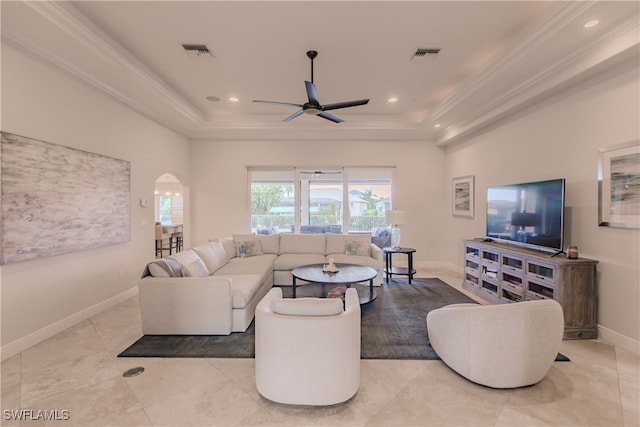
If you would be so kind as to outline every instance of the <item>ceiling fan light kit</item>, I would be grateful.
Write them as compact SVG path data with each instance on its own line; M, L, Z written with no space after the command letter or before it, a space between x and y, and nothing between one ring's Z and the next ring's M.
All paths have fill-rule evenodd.
M282 120L288 122L303 114L315 115L335 123L342 123L344 120L325 111L332 110L368 104L369 99L364 99L327 104L321 104L318 98L316 86L313 82L313 60L319 55L317 51L311 50L307 52L307 56L311 61L311 81L305 81L305 85L308 102L301 104L273 101L255 100L252 102L260 103L264 103L277 105L294 106L301 109Z

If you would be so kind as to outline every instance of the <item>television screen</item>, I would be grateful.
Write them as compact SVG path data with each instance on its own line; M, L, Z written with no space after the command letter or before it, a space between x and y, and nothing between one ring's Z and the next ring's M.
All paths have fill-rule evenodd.
M512 242L528 247L541 250L561 251L563 247L564 192L565 184L565 179L554 180L489 187L487 193L486 237L491 239Z

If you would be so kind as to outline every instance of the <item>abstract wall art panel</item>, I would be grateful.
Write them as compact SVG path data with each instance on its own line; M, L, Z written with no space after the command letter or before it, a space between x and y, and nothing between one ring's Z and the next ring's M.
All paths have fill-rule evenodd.
M7 264L128 242L130 238L130 163L125 161L8 133L1 132L1 215L1 264Z

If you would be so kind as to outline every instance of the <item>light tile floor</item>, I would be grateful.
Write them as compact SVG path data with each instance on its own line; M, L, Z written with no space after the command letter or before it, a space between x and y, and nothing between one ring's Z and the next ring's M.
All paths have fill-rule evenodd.
M639 356L597 340L564 341L561 349L572 361L555 363L546 378L537 385L513 390L496 390L474 384L459 376L439 361L399 361L363 360L361 386L356 396L347 403L325 408L293 407L270 402L260 397L255 389L253 359L179 359L119 358L115 356L141 335L138 300L133 297L9 359L2 363L2 426L54 425L59 426L393 426L459 426L463 425L514 426L639 426ZM19 408L37 410L69 411L70 419L65 421L9 421L7 411ZM419 269L417 277L439 277L459 289L461 277L448 271ZM122 378L124 370L142 365L146 372L133 378Z

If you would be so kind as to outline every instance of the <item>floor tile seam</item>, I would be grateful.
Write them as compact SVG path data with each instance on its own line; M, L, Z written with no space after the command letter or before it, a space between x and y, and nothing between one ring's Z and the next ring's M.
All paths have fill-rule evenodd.
M3 403L2 410L9 409L18 409L22 408L23 394L23 386L22 363L22 351L17 355L19 362L19 369L18 367L19 380L16 384L12 384L11 387L17 387L18 391L18 397L17 408L6 408ZM1 394L1 386L0 388L0 396ZM0 378L1 380L1 371L0 373ZM0 380L0 384L3 382Z
M624 425L626 420L625 413L625 406L623 400L624 393L623 392L623 387L621 381L618 357L618 353L614 348L614 355L616 363L615 362L616 369L616 373L618 392L618 403L620 407L619 409L622 419Z
M141 404L144 415L148 422L148 426L152 427L156 427L157 425L153 423L152 419L150 415L147 410L147 407L145 407Z
M141 407L146 410L159 405L165 402L169 402L177 396L188 392L192 389L197 387L207 382L210 377L204 376L200 376L198 380L191 381L184 387L173 390L172 393L158 400L153 401L147 405L143 404L128 380L126 378L125 380ZM240 389L244 394L250 395L240 388L234 381L230 380L227 376L223 375L224 379L225 380L209 390L216 392L223 388L226 383L232 384ZM220 374L222 373L219 369L211 365L209 365Z
M266 411L272 416L277 416L277 414L273 413L270 408L269 402L258 393L258 397L254 399L254 396L249 393L244 392L259 405L258 406L255 411L253 411L241 419L236 425L240 426L249 425L254 425L250 423L250 419L254 416L262 411Z
M233 375L231 370L225 371L216 366L211 360L217 359L215 358L205 358L207 364L211 366L222 374L226 378L240 388L243 392L248 393L244 389L239 381L237 376ZM253 361L252 365L255 370L255 357L249 359ZM229 372L229 374L226 373Z
M415 377L407 380L406 384L398 389L399 390L387 399L385 404L379 406L378 410L369 414L368 420L361 427L366 427L371 425L371 421L379 416L382 411L383 411L406 389L407 389L416 378Z

